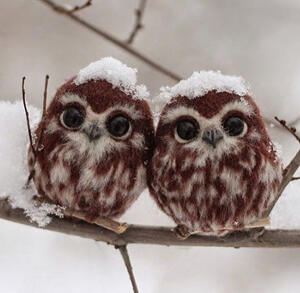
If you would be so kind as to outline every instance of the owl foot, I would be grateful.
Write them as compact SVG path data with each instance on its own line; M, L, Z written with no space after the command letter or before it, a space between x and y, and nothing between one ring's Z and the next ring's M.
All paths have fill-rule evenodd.
M263 227L259 228L254 228L249 230L249 236L251 239L255 239L256 240L261 236L264 234L265 230L265 228Z
M62 212L65 216L73 218L84 221L88 223L97 225L104 228L114 232L117 234L121 234L125 232L128 228L130 226L126 223L120 223L111 219L107 218L99 217L88 217L85 212L73 210L63 207L62 208ZM45 203L52 204L54 203L49 200L44 198L42 198L35 196L34 199L37 204L41 204Z
M121 234L125 232L128 228L130 226L126 223L120 223L111 219L108 218L98 217L90 219L86 217L87 216L83 213L78 211L71 211L67 209L63 211L65 215L80 219L91 224L94 224L114 232L117 234Z
M186 226L182 225L180 225L176 226L173 230L174 234L175 232L176 237L180 239L180 240L184 240L188 238L191 234Z
M126 223L120 223L116 221L110 219L102 218L100 219L100 223L95 222L95 224L96 224L114 232L117 234L120 234L124 233L128 228L130 226Z

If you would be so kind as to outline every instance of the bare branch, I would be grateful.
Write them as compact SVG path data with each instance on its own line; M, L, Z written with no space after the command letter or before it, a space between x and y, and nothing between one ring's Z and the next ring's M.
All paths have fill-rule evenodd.
M80 5L75 5L74 7L70 8L66 8L62 6L58 5L55 6L57 7L54 7L55 10L60 13L65 13L70 14L76 12L80 10L82 10L92 5L92 0L87 0L84 4Z
M26 103L25 86L25 81L26 77L23 77L22 80L22 96L23 104L25 112L27 125L28 134L30 142L30 145L32 149L34 156L36 155L35 149L33 145L32 133L31 132L30 123L29 114Z
M294 177L290 180L293 181L300 180L300 177Z
M150 66L157 71L163 74L176 81L178 81L182 79L180 76L152 60L130 46L126 44L122 41L118 39L114 36L108 33L86 21L79 17L73 14L67 13L61 13L65 16L89 30L93 32L97 35L102 37L108 41L112 43L118 47L124 50L141 61ZM50 7L57 12L57 4L50 0L38 0Z
M144 27L142 23L142 18L145 10L146 2L148 1L144 0L140 0L140 4L138 9L135 10L135 22L134 27L127 41L127 44L132 44L139 30L140 30Z
M119 250L121 254L126 267L128 273L130 278L131 283L133 288L133 292L135 293L139 293L136 281L134 275L132 266L130 260L127 248L127 246L125 245L121 246L115 246L116 249L120 249Z
M120 246L130 244L142 244L186 246L204 246L227 247L300 247L300 230L266 230L259 238L255 232L253 235L253 230L236 232L230 234L224 237L216 237L193 235L183 241L178 239L173 232L171 227L162 227L140 226L134 225L130 226L125 233L119 235L113 232L101 227L81 221L77 222L69 218L62 218L53 217L52 222L42 229L48 230L89 239L106 243L116 246ZM7 200L4 199L0 201L0 218L14 222L38 228L34 223L30 222L21 209L12 209Z

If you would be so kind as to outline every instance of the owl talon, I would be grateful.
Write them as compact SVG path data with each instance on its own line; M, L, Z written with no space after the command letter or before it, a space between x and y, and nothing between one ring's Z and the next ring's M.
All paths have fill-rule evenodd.
M255 239L256 240L264 234L265 230L265 228L263 227L259 228L256 228L249 230L249 235L251 239Z
M190 235L191 237L191 233L189 232L187 227L183 225L180 225L176 226L173 230L173 231L178 239L183 240L187 239Z
M119 226L114 232L118 234L123 234L128 229L129 225L130 224L124 223L119 223Z

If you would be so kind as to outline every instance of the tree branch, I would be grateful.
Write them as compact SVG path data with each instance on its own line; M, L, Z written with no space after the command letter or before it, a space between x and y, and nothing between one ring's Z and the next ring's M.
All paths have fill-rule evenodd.
M139 293L136 281L134 275L132 266L130 260L127 248L127 246L125 245L121 246L115 246L117 250L118 248L121 254L126 267L128 273L130 278L131 283L133 288L133 292L135 293Z
M300 247L300 230L266 230L261 236L257 237L253 230L236 232L230 234L224 237L214 237L193 235L185 240L178 239L173 232L171 227L157 227L132 225L124 233L119 235L106 229L93 224L89 224L85 222L76 222L69 218L61 218L53 217L52 222L42 229L95 240L116 246L121 246L129 244L145 244L173 246L204 246L227 247L262 247L266 248L285 247ZM4 199L0 201L0 218L17 223L37 227L34 223L30 222L21 209L12 209L7 200Z
M63 10L61 14L69 18L73 21L89 30L93 32L97 35L102 37L108 41L112 43L118 47L124 50L146 64L150 66L157 71L163 74L176 81L183 79L181 77L147 57L138 51L130 47L129 45L118 39L114 36L108 33L86 21L79 17L71 13L64 13ZM50 7L55 11L57 11L57 5L51 0L38 0Z
M140 0L140 3L139 8L135 10L135 22L134 27L127 41L127 44L132 44L139 30L140 30L143 28L142 19L145 9L146 4L146 0Z

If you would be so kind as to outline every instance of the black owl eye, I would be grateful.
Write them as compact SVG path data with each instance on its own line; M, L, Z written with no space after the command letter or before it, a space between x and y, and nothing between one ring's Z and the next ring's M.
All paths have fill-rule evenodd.
M230 117L225 121L224 126L223 125L225 131L226 131L229 136L236 136L240 135L243 131L245 126L245 123L241 118L237 117Z
M196 126L193 121L189 120L182 120L177 123L177 125L176 130L179 137L184 140L190 140L196 136L198 131Z
M125 117L121 115L118 115L108 120L107 124L107 128L108 130L113 136L120 137L124 136L128 131L130 127L130 125L129 120Z
M84 117L83 113L76 108L74 107L70 107L63 112L62 119L64 125L68 128L74 129L78 128L82 125L84 121Z

